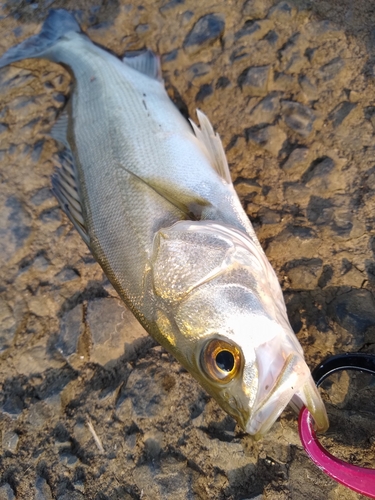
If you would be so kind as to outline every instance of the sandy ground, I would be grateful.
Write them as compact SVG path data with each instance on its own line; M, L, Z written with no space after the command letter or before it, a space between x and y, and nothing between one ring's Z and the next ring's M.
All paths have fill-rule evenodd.
M234 422L168 354L154 346L123 305L50 193L50 179L55 163L56 143L46 135L69 96L70 74L53 63L29 60L0 70L0 321L0 426L1 432L0 499L126 499L239 499L348 500L363 498L324 476L307 458L298 439L296 415L287 410L264 439L256 443L238 429ZM375 251L374 212L375 156L374 136L375 120L375 3L370 1L288 1L256 0L219 2L191 0L145 1L139 4L113 1L10 0L0 4L0 53L38 30L50 6L71 8L91 38L120 55L129 50L150 47L161 55L163 74L170 95L184 113L194 117L197 106L207 114L223 139L237 192L282 283L291 323L305 351L308 364L313 367L327 355L350 351L375 352ZM330 379L322 390L332 424L322 441L335 455L363 466L375 466L375 385L370 376L343 373Z

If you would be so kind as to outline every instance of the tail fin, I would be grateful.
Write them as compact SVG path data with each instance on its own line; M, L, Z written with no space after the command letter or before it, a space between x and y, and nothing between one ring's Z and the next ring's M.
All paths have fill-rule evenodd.
M63 9L52 9L49 13L45 21L39 34L30 37L19 44L9 49L0 59L0 68L17 61L29 58L34 58L43 57L48 58L48 50L61 38L69 32L74 32L81 33L80 27L73 15L69 12Z

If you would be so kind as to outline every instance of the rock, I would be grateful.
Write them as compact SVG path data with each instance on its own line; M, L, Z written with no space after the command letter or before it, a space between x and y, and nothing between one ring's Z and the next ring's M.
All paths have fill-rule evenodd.
M1 409L1 411L9 416L13 419L16 419L22 412L24 408L24 404L22 399L21 399L20 395L16 394L11 394L6 398L4 403Z
M44 187L40 189L31 197L31 202L36 206L40 206L48 200L49 201L54 200L54 197L49 187Z
M344 275L350 271L353 267L353 265L347 258L343 258L345 259L342 259L341 268L341 274Z
M293 150L289 156L286 161L282 166L283 170L289 173L294 173L298 172L303 171L309 153L309 149L304 147L300 147Z
M249 56L249 51L245 45L239 45L241 46L235 48L232 53L231 52L230 59L231 63L234 63L246 58L247 60Z
M85 496L80 492L78 491L70 491L68 492L58 496L56 500L85 500Z
M308 185L313 180L319 178L324 178L325 182L328 182L327 178L335 166L335 163L330 157L326 156L317 159L313 161L302 177L302 181Z
M4 299L0 298L0 322L1 326L0 335L0 353L4 351L9 348L12 342L16 332L17 327L15 318L11 309Z
M307 23L303 26L303 32L305 36L311 40L319 40L320 42L332 39L337 40L344 37L345 35L341 29L334 23L328 20L323 20L319 21L314 21Z
M285 197L286 202L292 205L298 201L300 204L300 199L304 202L308 200L310 195L311 195L311 191L306 185L299 181L293 181L291 182L284 182L283 185L284 199Z
M2 448L4 451L8 451L14 454L17 450L18 442L19 442L19 438L18 434L10 430L4 430L2 434Z
M305 44L300 34L298 33L292 37L283 49L279 51L280 57L280 70L286 73L295 74L300 72L308 62L308 58L304 55L305 49Z
M283 23L289 22L295 17L297 10L290 2L282 1L277 4L270 10L268 14L268 18L276 22Z
M286 92L290 92L294 87L295 83L295 79L292 75L283 73L284 72L275 72L274 79L270 86L271 89L274 90Z
M313 101L317 99L319 95L319 91L317 86L305 75L302 75L299 79L299 83L302 90L304 94L308 100Z
M42 339L33 346L26 349L18 356L13 361L14 365L16 368L18 373L27 376L34 374L40 374L51 368L61 368L65 363L60 359L55 358L51 352L47 348L47 339Z
M45 479L39 476L36 479L35 487L36 493L34 499L35 500L53 500L52 492L50 487Z
M324 288L330 282L332 278L334 273L332 267L329 265L325 265L324 264L323 269L321 276L319 277L318 284L319 287Z
M0 487L0 500L15 500L15 498L16 498L12 489L8 483L7 483Z
M262 224L276 224L280 222L281 218L280 214L277 212L269 209L265 207L263 207L259 209L258 213L258 217L259 217Z
M166 63L171 62L176 60L178 55L178 50L176 49L162 55L161 60L162 65Z
M373 294L369 290L363 289L354 289L335 298L330 305L328 311L331 317L356 338L356 347L361 347L361 343L366 330L375 326L375 302Z
M264 20L250 21L246 21L242 28L236 32L234 36L236 40L241 39L241 42L249 44L262 39L269 32L273 26L272 22L266 19Z
M186 26L194 16L194 14L193 12L188 10L183 13L181 17L181 26Z
M5 201L0 211L0 254L5 262L14 257L16 252L22 248L31 234L31 218L29 214L26 210L23 203L19 199L14 196L10 196Z
M172 9L173 11L173 15L176 15L176 8L178 8L182 6L184 6L185 0L170 0L165 3L165 4L161 6L159 10L161 14L165 15L169 14Z
M9 128L9 126L5 123L0 123L0 134L1 134L8 130Z
M244 4L242 12L244 16L250 19L261 19L265 17L268 11L272 7L273 3L272 0L247 0Z
M44 426L46 422L51 416L48 406L45 405L44 402L39 402L32 405L28 414L27 420L33 429L38 429Z
M308 136L313 130L313 124L316 118L315 113L308 107L299 103L291 101L282 101L282 112L284 120L287 126L296 132L300 135L304 137Z
M320 77L323 82L327 82L332 80L338 76L341 71L345 66L345 62L342 58L338 57L337 57L333 59L328 63L320 67L319 72Z
M16 114L19 120L29 120L36 112L38 108L39 100L37 96L22 95L15 98L11 103L9 107L9 111Z
M250 111L251 121L257 124L273 123L278 115L280 111L280 100L278 95L274 93L271 93L263 99Z
M84 422L80 421L75 424L75 425L73 429L73 434L75 439L77 440L81 447L85 445L92 437L92 435L89 430L87 424Z
M55 277L60 283L64 283L75 280L79 278L79 276L75 270L71 268L67 267L66 267L60 271Z
M215 88L216 89L223 89L227 87L231 84L230 80L226 77L222 76L223 77L219 77L216 83Z
M164 434L161 432L154 430L146 433L143 437L144 444L147 455L153 460L158 458L162 450L163 446Z
M206 75L207 74L211 71L211 66L208 64L201 62L200 62L193 64L187 71L187 73L189 80L193 80L195 78Z
M255 96L262 96L266 95L268 88L269 81L271 76L271 66L260 66L258 67L252 67L248 68L242 73L238 79L238 83L243 91L248 94Z
M3 69L0 78L0 86L4 88L10 89L24 86L30 83L34 79L34 75L30 71L13 66L9 66Z
M71 361L79 352L79 344L80 338L83 334L84 330L83 315L83 311L82 304L79 304L71 310L64 314L60 323L60 329L55 346L57 349L67 361Z
M60 225L62 221L62 212L60 208L61 207L55 207L46 209L40 214L39 219L41 222L47 226L47 231L52 231L50 232L56 231L56 230Z
M213 94L213 89L212 84L203 84L196 95L195 99L196 103L200 103L202 102L208 97Z
M74 455L68 451L62 451L59 456L61 464L69 468L74 468L78 462L78 458ZM69 497L69 500L72 498L73 497Z
M264 38L264 40L268 42L268 43L271 47L270 48L276 47L279 40L279 36L276 31L272 30L270 30Z
M322 268L322 260L317 258L312 259L300 259L287 262L282 269L287 274L290 281L290 285L292 289L307 290L314 290L318 285L319 276L320 276Z
M370 121L371 124L375 131L375 107L373 106L369 106L364 109L364 115L366 119L366 120Z
M329 223L333 218L334 212L333 203L328 199L326 199L313 195L310 198L308 206L306 210L306 214L309 221L317 225L321 225Z
M137 34L137 35L142 36L145 32L149 31L150 28L148 24L141 24L137 26L135 30Z
M92 301L88 304L86 320L91 333L92 345L90 355L90 360L103 366L109 365L125 354L131 356L136 348L138 342L149 335L147 333L129 310L118 300L111 298L104 298Z
M170 456L168 459L162 462L160 468L150 464L141 465L134 469L133 477L137 488L142 491L145 499L153 499L172 498L177 500L181 500L189 498L194 498L194 490L193 486L196 473L192 469L188 470L184 470L180 461Z
M316 237L316 232L311 228L300 225L292 225L290 224L277 235L269 240L267 247L267 255L270 260L274 259L280 261L280 250L282 247L282 256L288 255L289 259L294 259L296 260L304 258L315 258L316 253L321 246L321 240ZM281 262L284 262L285 256Z
M163 374L153 366L145 366L142 370L136 369L131 372L126 384L126 396L131 402L131 406L128 402L125 406L128 411L131 409L132 417L137 424L138 419L146 418L151 419L154 417L162 416L166 414L168 406L168 393L163 386ZM122 407L126 401L119 407L120 414L124 416L124 410Z
M307 58L303 55L301 53L299 49L291 51L287 55L283 54L283 58L281 68L285 73L295 74L300 72L304 68L308 62Z
M69 381L62 381L58 384L48 388L46 392L41 394L44 398L44 402L47 408L51 415L56 417L61 414L62 410L61 398L60 393L66 383L70 382Z
M31 160L35 163L37 163L39 160L41 156L43 150L44 144L44 139L38 141L33 145L31 155Z
M269 126L259 129L247 129L246 134L247 140L254 143L258 145L275 156L277 156L282 148L285 141L287 137L284 131L280 127L276 126Z
M199 19L195 24L184 40L183 46L186 52L191 53L195 53L212 44L223 35L225 24L224 18L218 14L207 14Z
M341 103L329 114L328 118L332 123L333 127L337 127L342 124L345 119L351 112L353 110L354 110L358 104L345 101Z
M50 265L50 264L49 260L46 259L44 255L39 255L34 259L33 266L37 272L43 272L47 271L47 270Z
M37 295L38 296L32 296L28 298L27 303L29 311L33 314L38 317L55 317L58 310L58 304L50 297L45 297Z

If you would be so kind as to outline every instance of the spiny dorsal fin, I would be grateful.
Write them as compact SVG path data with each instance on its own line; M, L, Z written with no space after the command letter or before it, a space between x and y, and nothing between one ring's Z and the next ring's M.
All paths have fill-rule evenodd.
M65 109L60 115L50 132L50 136L54 139L62 144L69 149L69 145L67 139L68 123L68 119L69 119L67 110Z
M217 133L215 133L209 120L205 114L198 109L197 113L200 129L191 119L190 122L196 136L206 148L209 159L211 162L212 166L217 172L228 184L232 184L231 176L225 153L220 137Z
M142 73L146 75L159 81L162 81L160 60L159 57L150 50L140 51L135 51L124 56L122 60L125 64Z
M72 154L70 148L65 148L59 155L59 159L61 167L57 169L52 177L52 191L59 202L62 209L71 221L87 245L90 246L90 240L86 230L83 216L77 181L76 171Z

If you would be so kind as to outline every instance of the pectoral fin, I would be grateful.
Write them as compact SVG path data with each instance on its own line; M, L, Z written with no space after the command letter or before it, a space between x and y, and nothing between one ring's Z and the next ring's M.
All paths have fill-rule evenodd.
M72 154L70 148L66 148L59 154L60 168L56 169L55 173L52 177L52 191L59 202L62 209L73 224L86 244L90 247L90 239L86 230L77 181L76 171Z

